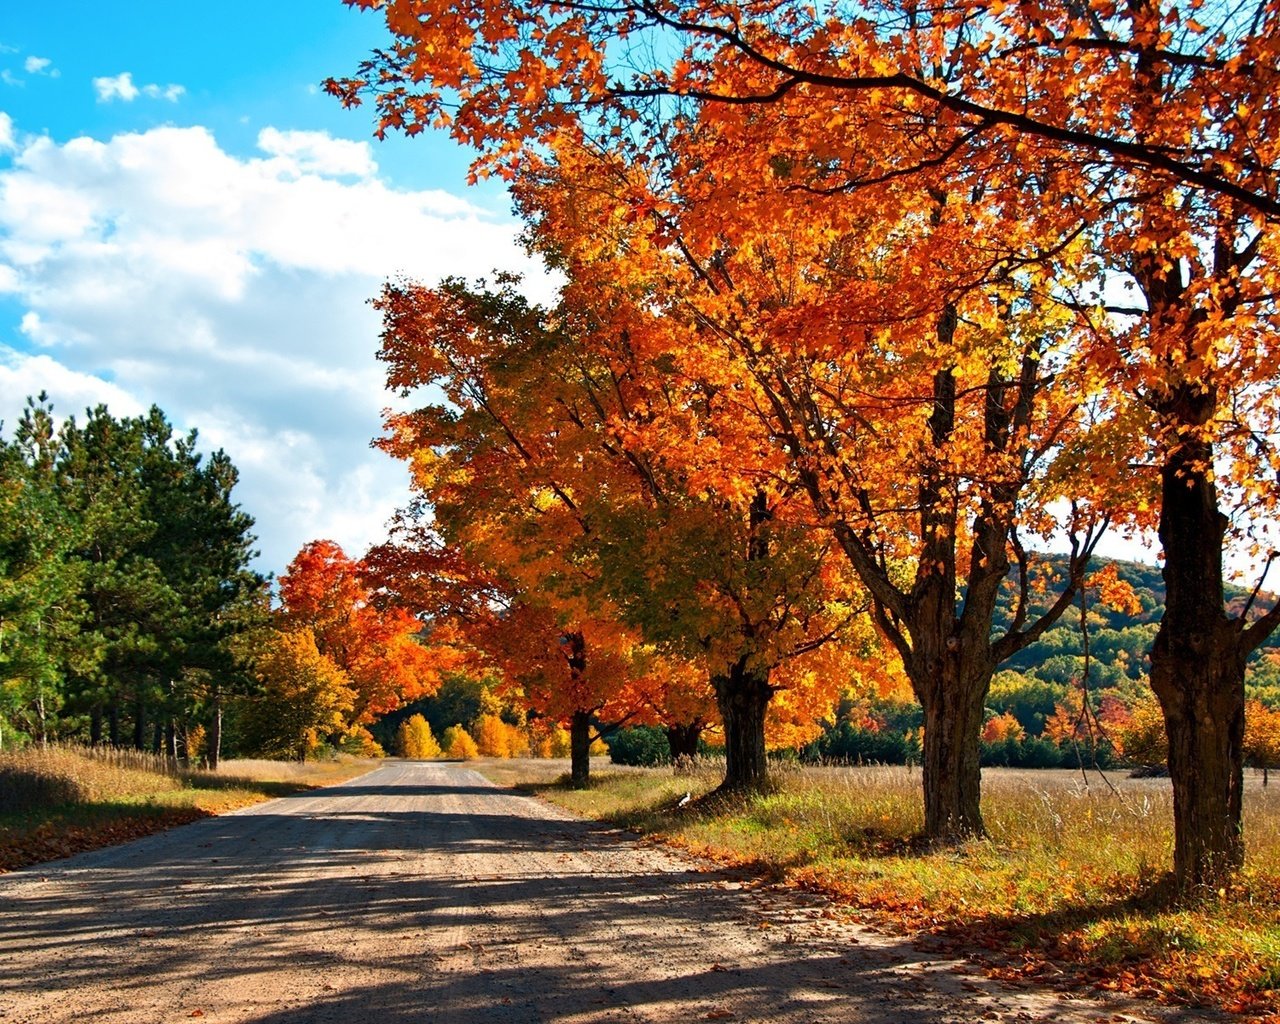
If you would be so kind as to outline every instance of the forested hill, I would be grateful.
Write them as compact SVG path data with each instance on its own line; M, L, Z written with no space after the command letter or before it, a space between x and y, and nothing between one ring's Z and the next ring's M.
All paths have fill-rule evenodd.
M1097 559L1093 570L1112 564L1119 578L1131 587L1142 609L1137 612L1106 606L1091 587L1087 595L1087 635L1090 658L1089 686L1098 689L1114 688L1129 696L1136 687L1145 687L1150 651L1164 608L1164 585L1160 567L1133 562ZM1001 666L1005 672L1015 672L1055 684L1077 683L1082 676L1085 633L1080 627L1080 611L1078 603L1036 643L1020 652ZM1280 636L1275 636L1252 657L1248 681L1251 687L1275 688L1275 695L1280 698ZM1037 564L1033 577L1062 579L1066 570L1066 556L1046 555ZM1010 576L995 622L998 631L1008 628L1017 592L1016 578ZM1060 588L1051 584L1039 591L1033 588L1029 618L1044 611ZM1227 587L1228 610L1237 615L1248 602L1250 591L1237 587ZM1255 601L1255 611L1269 609L1277 598L1271 593L1260 593Z
M1113 565L1116 576L1132 588L1137 608L1123 609L1103 604L1095 587L1087 588L1087 630L1082 630L1079 604L1071 608L1041 639L1004 663L994 678L986 701L987 715L980 755L984 764L1030 767L1077 766L1083 757L1110 765L1119 756L1128 764L1158 765L1164 758L1162 722L1148 683L1149 655L1164 608L1164 586L1159 567L1132 562L1096 560L1093 572ZM873 696L848 699L807 753L831 760L897 762L918 759L921 710L912 699ZM1280 711L1280 638L1275 638L1252 656L1246 678L1247 697ZM1062 586L1066 570L1066 556L1045 555L1033 566L1029 621L1046 610ZM994 623L997 632L1009 628L1018 590L1016 576L1009 577ZM1228 588L1228 608L1238 614L1249 601L1248 590ZM1255 612L1271 607L1277 598L1271 594L1258 594ZM1080 715L1086 690L1092 717ZM1084 655L1086 635L1089 653L1087 668Z

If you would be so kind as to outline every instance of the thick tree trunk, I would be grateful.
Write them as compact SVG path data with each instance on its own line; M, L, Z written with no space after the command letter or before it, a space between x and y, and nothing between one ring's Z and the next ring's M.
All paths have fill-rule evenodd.
M103 733L103 715L101 706L96 706L91 709L90 718L90 742L93 747L101 746Z
M738 661L727 674L715 677L713 683L725 730L726 770L720 791L764 791L769 784L765 740L765 719L768 705L773 693L767 674L747 669L745 658Z
M990 678L988 673L985 685L972 679L964 686L936 686L924 702L924 728L922 766L925 813L924 834L928 839L941 842L954 842L985 833L980 807L980 783L979 744L984 714L983 707Z
M590 764L590 747L591 739L590 712L580 710L573 713L570 724L570 745L571 757L570 784L576 788L585 788L589 782Z
M108 709L108 735L111 746L117 748L121 746L120 717L118 704L113 700Z
M704 726L700 720L691 723L671 725L667 726L665 731L673 761L678 764L696 758L698 751L698 745Z
M1161 540L1165 558L1166 607L1151 653L1151 684L1162 706L1169 740L1169 768L1174 790L1175 832L1174 868L1176 884L1182 892L1219 888L1243 863L1242 808L1245 656L1238 632L1225 612L1222 578L1222 550L1226 519L1219 510L1212 476L1213 447L1188 431L1184 442L1167 457L1162 473ZM1212 395L1183 395L1182 417L1195 421L1201 405L1211 409Z

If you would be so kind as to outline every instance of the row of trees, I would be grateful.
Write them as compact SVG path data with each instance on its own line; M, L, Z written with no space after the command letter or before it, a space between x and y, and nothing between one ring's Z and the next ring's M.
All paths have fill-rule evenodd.
M245 637L241 649L259 688L237 708L238 739L244 749L259 754L303 760L321 750L346 749L356 753L380 755L383 751L367 727L385 715L440 688L440 672L454 661L440 637L430 650L420 642L421 625L413 615L374 592L365 578L365 566L331 540L315 540L303 546L278 581L280 603L260 629Z
M251 570L253 521L232 500L237 471L221 450L206 459L197 452L195 431L178 437L159 408L139 417L114 418L102 405L57 427L51 405L44 394L28 403L10 438L0 438L0 723L13 739L82 739L183 753L190 729L205 729L209 759L216 765L221 743L222 709L228 696L251 683L235 656L236 638L254 627L265 611L264 580Z
M760 718L776 692L807 693L774 677L814 652L859 650L845 638L865 606L924 709L925 832L942 841L980 832L978 748L986 696L996 667L1037 640L1078 596L1098 533L1114 521L1159 532L1167 602L1151 651L1151 682L1166 721L1176 812L1175 874L1183 888L1216 887L1240 865L1244 662L1280 622L1280 609L1225 608L1222 560L1228 539L1263 541L1276 496L1276 288L1278 4L1261 0L1246 10L1170 0L1062 5L917 2L812 6L794 0L571 2L544 0L351 0L383 12L394 42L330 89L348 103L375 98L380 132L444 126L480 152L475 172L510 178L532 245L566 276L559 307L534 311L505 290L389 288L384 348L393 387L444 386L447 403L390 421L386 447L412 462L420 492L437 505L436 543L416 536L416 552L463 553L492 587L514 617L544 609L563 672L573 686L590 676L600 619L707 672L726 728L730 783L759 784L763 770ZM1024 539L1067 531L1073 554L1042 614L1030 615L1035 585ZM1011 620L996 627L996 597L1012 567L1020 594Z

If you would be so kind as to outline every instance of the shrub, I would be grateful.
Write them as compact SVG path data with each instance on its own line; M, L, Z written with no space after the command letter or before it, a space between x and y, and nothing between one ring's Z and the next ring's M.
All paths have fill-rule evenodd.
M474 740L462 726L458 724L447 728L441 739L444 756L453 759L467 760L479 756L479 750Z
M652 767L669 764L671 760L670 746L664 730L655 726L637 726L619 730L606 739L612 763L622 765Z
M919 758L919 745L902 732L888 729L863 729L845 720L823 734L805 750L806 759L850 763L906 764Z
M402 722L397 733L397 749L401 757L411 759L429 759L441 756L442 750L433 735L429 724L421 714L415 714Z

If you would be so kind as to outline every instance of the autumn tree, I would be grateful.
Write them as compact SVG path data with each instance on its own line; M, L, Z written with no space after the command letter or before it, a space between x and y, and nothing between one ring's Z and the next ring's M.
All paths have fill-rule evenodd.
M468 760L479 756L479 750L474 740L462 725L456 724L447 728L441 736L441 745L445 757L460 760Z
M386 583L427 615L457 622L467 639L531 710L567 725L571 740L571 776L578 785L587 780L593 723L618 723L644 713L653 703L631 661L638 640L587 595L591 556L580 549L585 522L579 502L560 478L554 434L545 429L545 400L534 378L522 377L510 364L531 365L530 354L503 353L486 321L460 315L446 295L413 288L389 288L381 303L386 321L382 358L389 363L388 384L409 393L430 384L440 387L447 401L390 419L382 447L410 463L416 492L431 505L431 524L406 522L398 537L375 553L376 562ZM503 323L525 315L509 305Z
M1169 601L1153 655L1152 679L1168 722L1176 800L1175 871L1183 888L1214 888L1243 858L1240 818L1243 662L1280 621L1272 613L1250 621L1222 610L1222 554L1229 508L1270 507L1274 497L1255 484L1275 478L1267 426L1273 422L1274 250L1277 78L1275 4L1259 3L1250 10L1168 2L1068 5L1049 11L1017 3L881 4L876 10L820 9L786 0L723 5L706 2L592 4L474 0L446 7L421 0L356 4L382 7L394 40L353 78L329 84L347 103L376 97L380 131L442 125L482 151L477 172L511 175L552 135L573 124L597 146L661 167L661 151L704 111L713 111L741 137L781 109L763 156L790 187L833 199L895 179L926 195L935 173L1004 167L1021 176L1021 194L1041 201L1041 214L1021 205L1022 217L1076 215L1081 237L1102 260L1096 297L1059 297L1099 337L1095 365L1135 402L1129 425L1153 440L1148 457L1161 493L1158 505ZM1115 284L1128 280L1140 301L1115 302ZM707 216L732 224L733 206L714 205Z
M412 614L395 603L381 603L362 577L363 564L349 558L333 541L319 540L306 543L280 578L281 619L287 628L308 628L314 635L318 649L348 676L353 693L347 724L352 729L408 702L436 691L439 685L439 671L449 660L448 648L438 645L430 650L418 641L421 625Z
M817 7L794 0L746 0L729 6L709 0L582 2L555 0L345 0L349 6L381 12L393 42L363 62L354 76L328 80L326 89L350 106L371 98L377 107L379 133L443 128L483 152L480 171L515 173L522 143L541 137L581 112L604 135L646 113L667 113L680 100L746 112L801 96L838 135L827 150L840 159L838 130L846 119L869 124L906 123L930 126L919 152L887 160L879 175L966 161L977 149L996 150L1019 162L1049 151L1144 171L1271 219L1280 214L1280 203L1269 173L1275 155L1254 129L1268 120L1280 75L1274 51L1276 8L1263 1L1244 11L1175 0L1061 6L1050 11L1018 3L942 2ZM1183 95L1163 98L1161 133L1131 114L1149 101L1152 78L1176 76Z
M462 480L472 516L480 487L495 500L536 512L485 524L484 536L491 549L495 536L508 543L535 528L541 540L513 564L512 572L536 570L538 589L566 601L608 602L617 618L673 654L706 666L727 736L726 788L750 788L765 784L765 723L768 706L784 677L771 678L781 664L843 637L857 617L850 580L840 578L827 547L800 524L786 523L780 511L801 492L762 474L756 484L710 489L656 457L645 440L656 424L707 400L705 392L664 381L636 364L627 350L593 348L591 333L598 311L565 307L555 312L532 309L514 292L474 293L452 283L439 290L390 287L381 301L387 317L383 356L393 364L390 382L403 388L437 381L464 411L465 431L433 435L422 427L440 423L440 411L394 418L387 446L420 463L441 458L422 451L427 439L452 437L451 450L472 458L464 476L455 467L434 473L437 518L455 505L442 480ZM801 692L818 705L834 700L841 679L837 671L791 677L806 682ZM571 667L586 650L584 635L570 630L556 640ZM505 453L506 466L480 473L478 453ZM491 493L500 471L511 481L501 496ZM525 651L532 663L551 664L555 659Z
M1246 701L1245 715L1244 754L1247 764L1263 771L1263 785L1268 785L1270 769L1280 768L1280 712L1271 708L1256 700Z
M674 184L659 192L642 168L588 152L571 133L551 151L557 161L518 181L515 188L539 238L569 276L569 293L612 319L597 333L648 359L656 391L696 380L707 398L645 427L669 464L681 464L690 478L726 491L759 477L790 479L808 507L788 513L795 523L825 528L871 597L880 629L896 648L926 712L926 830L939 839L980 831L978 746L986 690L996 665L1032 642L1068 608L1107 515L1099 494L1080 495L1071 508L1080 539L1044 615L1027 616L1036 581L1022 539L1057 528L1045 508L1072 483L1097 489L1080 470L1068 471L1054 458L1106 420L1107 410L1063 335L1064 315L1037 295L1032 271L990 273L1022 247L1033 254L1044 239L1011 231L1008 240L973 234L1013 200L1005 196L947 202L892 186L836 207L827 197L789 198L749 185L772 176L768 150L748 148L735 163L711 159L731 144L715 126L705 137L686 124ZM1019 566L1019 610L1002 636L992 629L996 598L1012 566ZM715 218L727 199L716 190L735 196L741 219ZM783 127L761 119L762 137Z
M320 746L326 737L342 730L354 706L356 694L349 678L337 664L320 650L313 633L304 627L288 630L269 629L255 643L255 670L261 685L261 692L243 700L239 724L243 740L249 748L270 756L287 756L303 761Z
M441 756L442 751L441 747L432 734L430 726L422 715L416 714L402 722L397 732L396 743L397 752L403 757L416 760L429 759Z

